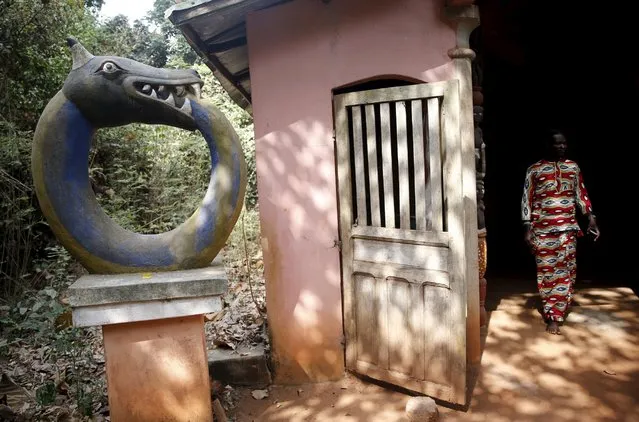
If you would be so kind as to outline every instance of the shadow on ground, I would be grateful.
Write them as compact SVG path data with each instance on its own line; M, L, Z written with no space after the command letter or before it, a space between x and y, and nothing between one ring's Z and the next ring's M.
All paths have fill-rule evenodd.
M465 412L440 406L441 419L447 421L545 421L639 422L639 299L632 289L625 287L598 286L582 283L575 293L575 304L562 330L563 336L552 336L546 333L538 311L539 303L534 291L512 280L493 280L489 293L489 323L484 329L482 363L475 379L471 380L472 396L469 409ZM240 391L241 399L233 414L237 421L336 421L355 422L406 421L403 410L409 395L348 376L337 382L297 386L273 386L267 399L258 401L252 398L249 389Z

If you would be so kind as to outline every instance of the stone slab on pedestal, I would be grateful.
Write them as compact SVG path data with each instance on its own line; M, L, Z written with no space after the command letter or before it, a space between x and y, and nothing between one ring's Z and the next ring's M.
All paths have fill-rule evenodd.
M71 305L74 325L82 327L102 325L111 422L173 421L178 422L194 421L212 422L209 373L204 327L204 314L219 311L222 307L221 297L227 290L227 278L223 265L215 263L208 268L158 273L145 273L83 276L69 288L68 297Z
M222 306L221 297L227 290L227 277L223 265L216 264L207 268L157 273L142 273L103 275L87 275L80 278L68 289L68 298L73 311L73 324L80 327L112 324L204 314L220 310Z

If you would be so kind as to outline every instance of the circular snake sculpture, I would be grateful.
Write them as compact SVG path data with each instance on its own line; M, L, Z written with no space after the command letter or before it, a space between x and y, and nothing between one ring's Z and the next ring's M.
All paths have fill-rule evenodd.
M43 214L57 238L89 272L103 274L178 270L208 266L224 245L239 216L243 203L246 186L246 165L239 138L228 120L216 107L200 100L200 91L203 83L196 71L160 69L121 57L93 56L72 37L68 41L73 56L73 66L62 88L50 101L42 113L35 132L32 155L32 169L35 189ZM98 203L89 181L88 160L93 135L98 128L127 125L135 122L153 124L163 124L190 130L199 130L208 144L211 162L210 182L202 204L185 222L172 231L151 235L134 233L120 226L104 212Z

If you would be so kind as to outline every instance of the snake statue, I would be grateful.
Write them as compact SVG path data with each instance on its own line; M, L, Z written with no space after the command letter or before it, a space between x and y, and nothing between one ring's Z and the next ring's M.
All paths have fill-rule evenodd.
M208 266L223 247L237 220L243 205L246 186L246 165L239 138L227 118L214 106L199 98L203 82L194 70L159 69L126 58L111 56L93 56L73 37L66 40L71 50L73 61L72 69L59 92L48 103L39 120L34 136L32 155L32 170L36 194L44 216L58 240L89 272L105 274L181 270ZM98 203L90 183L88 167L89 153L94 132L100 128L126 125L134 122L150 124L164 124L188 130L199 130L209 146L211 165L210 181L201 205L190 217L175 229L161 234L140 234L124 229L105 213Z

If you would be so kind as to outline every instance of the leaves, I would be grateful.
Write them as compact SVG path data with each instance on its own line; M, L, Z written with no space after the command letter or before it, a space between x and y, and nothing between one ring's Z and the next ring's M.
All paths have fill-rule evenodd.
M22 128L33 128L40 112L50 97L58 90L70 68L71 60L64 41L69 33L81 33L82 25L77 24L92 17L85 11L81 1L53 0L46 2L32 0L0 2L0 59L0 116L16 123Z
M44 406L49 405L55 403L56 395L56 386L52 381L48 381L36 389L36 399L39 404Z

